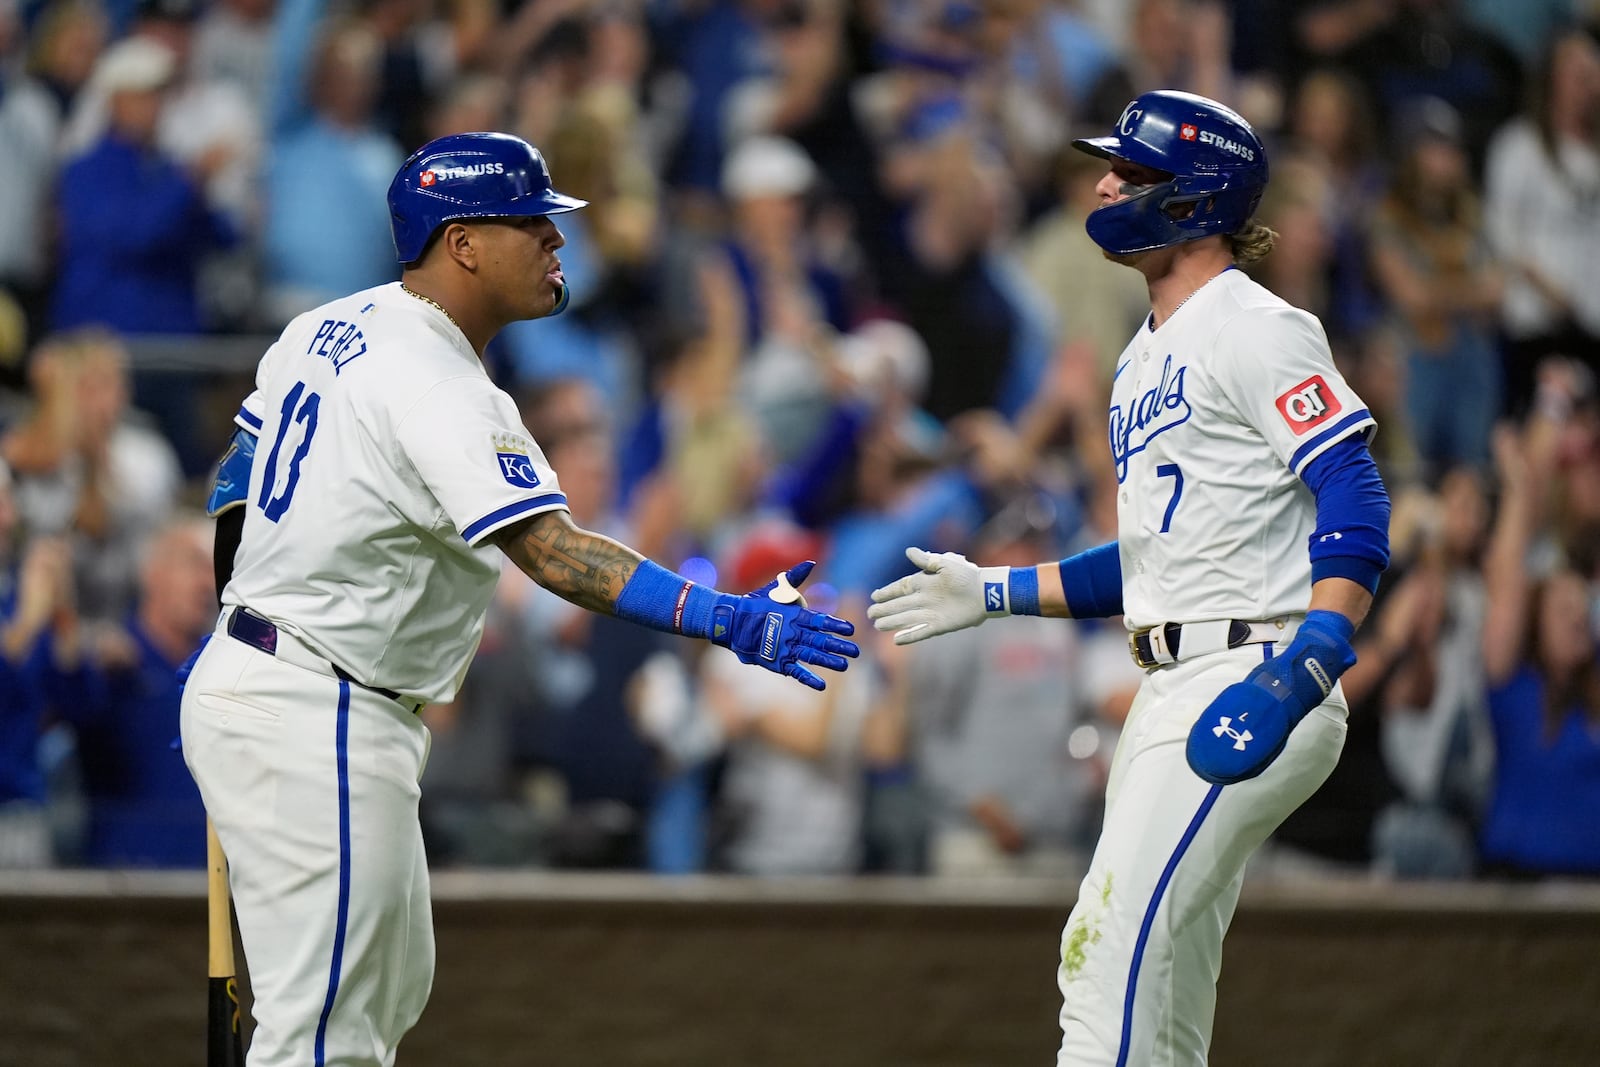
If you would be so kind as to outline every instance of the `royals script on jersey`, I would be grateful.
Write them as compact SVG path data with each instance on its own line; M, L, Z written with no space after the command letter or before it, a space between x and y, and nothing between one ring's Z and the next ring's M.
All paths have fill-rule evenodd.
M262 358L253 391L235 421L258 435L242 539L223 603L249 606L361 680L431 702L451 700L477 646L503 554L484 541L495 530L533 514L566 506L566 497L510 397L494 385L467 340L443 313L392 283L328 303L295 319Z
M1236 269L1228 269L1193 295L1158 329L1142 328L1118 359L1109 408L1109 439L1118 484L1119 544L1128 628L1226 618L1259 620L1307 610L1312 578L1307 544L1316 524L1315 499L1298 477L1308 463L1346 435L1372 433L1376 423L1335 368L1325 334L1315 317L1289 305Z

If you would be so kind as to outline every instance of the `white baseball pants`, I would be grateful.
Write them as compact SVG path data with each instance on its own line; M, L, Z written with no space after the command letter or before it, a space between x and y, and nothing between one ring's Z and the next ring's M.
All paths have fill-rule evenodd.
M1249 645L1156 669L1147 676L1134 703L1112 763L1103 830L1063 935L1058 981L1063 997L1059 1067L1205 1067L1211 1036L1222 943L1237 902L1248 857L1330 775L1345 741L1347 709L1341 689L1297 726L1277 760L1260 777L1227 787L1211 786L1189 769L1184 750L1192 724L1221 689L1244 678L1275 646Z
M394 1063L396 1045L419 1017L430 992L435 962L428 876L418 817L419 785L430 738L420 719L389 698L316 669L319 660L282 632L277 657L233 639L219 626L186 684L181 713L182 749L229 860L230 881L254 998L255 1029L248 1055L249 1067L385 1067Z

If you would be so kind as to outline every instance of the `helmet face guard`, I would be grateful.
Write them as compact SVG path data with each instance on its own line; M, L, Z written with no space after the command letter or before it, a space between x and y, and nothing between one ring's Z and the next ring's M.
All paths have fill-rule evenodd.
M1261 196L1260 190L1240 189L1237 184L1214 189L1211 185L1177 178L1141 189L1138 193L1090 212L1085 224L1089 236L1104 250L1118 256L1150 251L1218 234L1235 233L1253 214Z
M1245 120L1219 103L1188 93L1162 91L1144 94L1127 105L1112 136L1074 140L1073 147L1101 158L1126 161L1167 174L1169 179L1091 212L1086 222L1087 233L1103 250L1114 255L1131 255L1219 234L1231 234L1243 228L1257 208L1268 177L1265 148Z

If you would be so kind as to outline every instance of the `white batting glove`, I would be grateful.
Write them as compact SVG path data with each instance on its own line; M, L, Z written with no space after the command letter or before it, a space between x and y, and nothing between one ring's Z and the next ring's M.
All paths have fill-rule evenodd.
M986 619L1009 614L1007 592L1010 567L980 567L956 552L933 554L912 546L905 551L908 559L921 570L873 591L868 616L878 631L895 631L894 644L903 646L942 634L982 624Z

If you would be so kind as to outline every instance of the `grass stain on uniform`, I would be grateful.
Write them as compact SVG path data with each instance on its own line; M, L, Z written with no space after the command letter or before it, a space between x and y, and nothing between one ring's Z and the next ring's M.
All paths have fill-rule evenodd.
M1092 920L1086 913L1068 932L1062 942L1062 972L1065 979L1070 980L1076 977L1087 961L1087 949L1101 941L1102 934L1098 917ZM1108 872L1100 894L1101 914L1109 906L1113 880L1112 872Z

